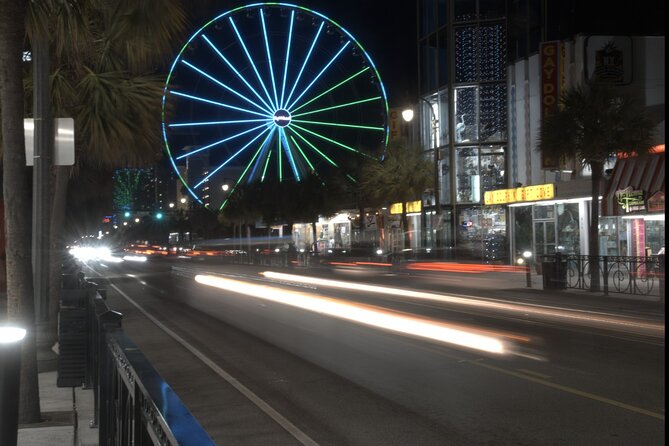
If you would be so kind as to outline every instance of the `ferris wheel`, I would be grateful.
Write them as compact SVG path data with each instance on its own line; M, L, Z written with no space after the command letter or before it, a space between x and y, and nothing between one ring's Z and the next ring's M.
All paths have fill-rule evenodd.
M211 209L222 209L237 186L243 183L271 181L300 181L311 173L319 174L328 169L343 169L350 157L368 157L385 149L389 136L387 97L377 69L368 54L354 37L338 24L318 12L296 5L280 3L257 3L230 10L212 19L190 37L173 62L165 85L163 99L163 135L170 162L188 192L199 202ZM224 183L229 187L225 192L221 187Z

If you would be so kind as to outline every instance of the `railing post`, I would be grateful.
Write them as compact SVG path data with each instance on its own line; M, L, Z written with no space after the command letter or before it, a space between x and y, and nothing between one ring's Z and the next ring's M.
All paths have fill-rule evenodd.
M603 261L602 267L603 269L603 288L604 296L608 296L608 272L609 274L608 267L608 256L604 256L602 257Z
M110 357L111 353L107 347L106 333L111 330L120 329L121 326L122 314L114 311L108 311L97 315L97 334L96 332L98 366L97 373L97 400L95 403L94 420L94 424L99 427L99 444L102 446L109 439L110 423L110 416L113 416L113 412L111 412L113 395L111 395L114 374L111 367L115 366L113 361Z

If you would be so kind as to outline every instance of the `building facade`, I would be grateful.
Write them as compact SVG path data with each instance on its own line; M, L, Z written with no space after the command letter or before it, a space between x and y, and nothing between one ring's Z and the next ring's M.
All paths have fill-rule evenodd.
M443 257L486 262L512 262L520 252L531 250L535 256L557 252L587 254L590 189L590 172L574 162L561 166L541 156L537 149L542 114L558 106L560 93L569 87L589 82L611 83L643 99L643 104L657 125L655 136L656 153L664 148L664 28L655 23L647 29L637 23L607 20L623 12L600 10L577 2L466 0L417 0L418 28L420 138L429 156L437 155L438 191L424 201L428 214L440 214L426 220L427 244L444 246ZM600 237L601 254L637 255L648 246L656 253L664 244L664 199L664 171L659 167L659 152L649 161L619 160L613 155L606 166L609 179L602 190ZM616 196L645 196L644 206L622 215ZM642 37L626 35L639 30L649 32Z

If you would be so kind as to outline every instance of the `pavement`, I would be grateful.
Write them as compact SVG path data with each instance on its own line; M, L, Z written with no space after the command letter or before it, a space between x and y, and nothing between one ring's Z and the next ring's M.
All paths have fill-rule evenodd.
M55 367L56 361L44 358L40 362L40 355L38 351L40 400L43 422L29 425L20 425L18 431L18 446L40 446L44 445L73 446L98 446L98 429L90 426L94 416L93 391L82 387L60 388L56 386L57 374ZM639 319L655 322L664 322L665 312L665 301L657 296L636 296L616 294L605 295L581 290L544 290L542 276L532 274L531 279L531 287L527 286L525 275L519 274L487 273L465 283L473 288L490 290L488 294L525 303L555 304L563 307L631 316ZM6 300L4 293L0 293L0 323L5 318ZM295 268L290 271L297 273L301 268Z

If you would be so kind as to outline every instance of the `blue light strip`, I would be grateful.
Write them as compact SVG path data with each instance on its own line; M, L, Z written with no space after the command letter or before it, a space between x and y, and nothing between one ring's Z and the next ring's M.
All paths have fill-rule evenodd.
M261 163L261 159L263 158L264 153L266 153L269 145L268 142L273 134L277 127L274 125L269 135L265 139L258 150L262 149L261 155L257 158L253 168L249 176L249 179L255 177L257 170Z
M260 15L263 32L264 39L267 55L270 72L270 76L272 83L273 90L274 96L274 103L278 109L279 103L278 99L275 79L273 71L273 65L270 50L266 28L264 17L263 9L261 7L259 14Z
M207 36L203 34L202 37L219 56L238 77L249 89L267 108L268 113L273 107L265 101L257 91L253 88L232 64L219 50L207 37Z
M306 88L304 88L302 92L287 108L288 109L292 108L299 100L311 87L325 71L338 57L350 43L348 40L336 54L325 66L319 73Z
M201 122L197 122L179 123L169 124L169 127L177 127L200 126L216 125L233 124L245 123L258 122L273 122L272 118L265 118L263 119L236 120L228 121L217 121Z
M238 92L233 89L197 67L185 60L182 60L182 64L183 63L192 69L206 77L227 90L248 102L261 110L271 114L271 111L265 108Z
M287 71L290 55L290 51L292 39L294 18L295 11L294 13L294 9L291 13L290 23L286 53L286 58L285 62L283 79L282 86L281 96L281 100L279 104L280 108L283 108L284 102L284 98L285 88L287 80Z
M322 30L325 22L321 22L310 48L300 70L286 101L287 104L290 100L301 77L305 67L311 55L315 45Z
M271 130L271 126L267 126L264 130L257 135L251 140L226 160L194 186L193 188L197 188L206 181L213 175L226 165L246 149L250 145L263 135L266 132Z
M240 33L239 32L231 16L229 20L240 43L250 63L263 90L267 96L268 101L271 103L271 97L263 81L249 52ZM276 104L273 104L275 110L276 108Z
M171 90L169 93L179 96L210 104L243 112L260 116L269 119L267 113L261 113L219 102L183 93L177 91Z
M291 151L290 146L286 137L284 130L280 128L279 131L279 135L283 142L284 151L287 156L292 170L295 177L298 182L301 181L299 173L296 165Z
M176 157L177 160L190 156L194 154L210 148L214 146L230 140L251 132L259 129L266 126L265 124L258 126L253 128L223 139L203 147L198 149Z
M266 138L260 146L246 167L237 180L234 186L224 201L219 208L219 211L224 209L233 193L234 193L236 189L241 182L252 163L253 164L261 150L267 141L274 131L274 127L272 129Z

